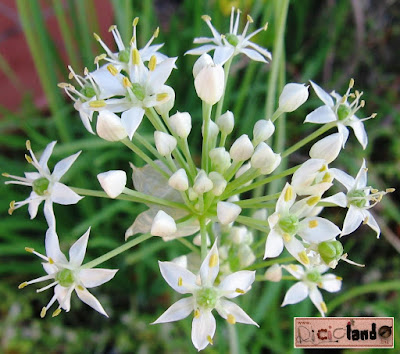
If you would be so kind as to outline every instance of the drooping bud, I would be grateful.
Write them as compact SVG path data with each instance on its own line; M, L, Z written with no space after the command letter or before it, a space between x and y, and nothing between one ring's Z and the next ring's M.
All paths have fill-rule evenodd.
M212 140L216 138L219 132L219 129L216 123L214 123L211 119L209 122L209 127L208 134L210 139ZM202 130L202 134L204 137L204 125L205 123L203 121Z
M173 218L162 210L160 210L156 215L153 220L150 233L154 236L168 237L175 233L177 231L177 227L175 222Z
M275 127L271 120L267 120L263 119L256 122L254 126L253 133L253 142L254 146L256 146L261 142L266 140L272 136L275 130Z
M232 112L230 111L226 111L225 113L220 116L216 119L216 123L218 126L221 132L227 135L228 135L233 131L234 125L234 116Z
M303 84L294 83L286 84L279 98L279 106L278 110L282 112L291 112L295 110L303 104L308 98L309 94L308 87Z
M98 174L97 178L101 186L106 193L110 198L115 198L122 193L126 185L127 180L127 176L125 171L119 170L110 170L110 171Z
M274 264L265 271L264 277L265 279L274 282L279 282L282 278L282 269L280 265L278 264Z
M274 153L272 149L265 143L261 142L257 147L251 159L251 165L253 168L260 169L261 174L269 174L273 172L279 165L281 161L280 154Z
M214 172L210 172L209 177L213 184L213 186L212 193L216 196L221 196L224 191L227 185L227 182L220 173L213 171Z
M215 148L211 150L210 149L209 156L211 160L212 169L222 174L230 167L231 163L231 159L230 155L223 146L218 148Z
M168 182L169 186L177 190L182 191L186 191L189 187L189 183L186 171L182 168L177 171L170 177Z
M310 150L309 154L312 159L320 159L325 160L327 164L328 164L335 160L339 154L343 145L342 134L336 133L328 136L320 140L313 145Z
M193 67L193 73L194 79L204 67L210 66L214 64L213 60L209 54L205 53L204 53L197 59Z
M217 217L219 221L222 225L226 225L231 223L234 222L241 212L241 207L236 204L233 203L220 201L217 205Z
M232 145L229 153L231 157L234 162L239 162L248 160L252 155L254 151L254 147L249 138L246 134L244 134L235 141Z
M120 141L128 136L127 132L125 128L122 124L121 120L116 114L109 111L103 110L105 111L100 111L99 115L97 119L97 124L96 128L97 130L97 134L103 139L109 141Z
M190 133L192 128L192 122L190 114L187 112L177 112L177 113L171 116L170 119L170 124L171 128L174 132L178 136L183 139L186 139Z
M166 133L158 131L155 131L154 134L155 143L157 150L162 156L166 156L171 154L171 153L175 148L177 144L177 140L172 136Z
M198 74L195 79L195 86L196 92L200 99L208 104L213 105L218 102L221 98L223 94L224 90L224 81L225 75L222 66L218 65L211 65L203 68Z
M194 181L193 190L198 194L203 194L213 189L213 183L204 170L201 170L196 177Z

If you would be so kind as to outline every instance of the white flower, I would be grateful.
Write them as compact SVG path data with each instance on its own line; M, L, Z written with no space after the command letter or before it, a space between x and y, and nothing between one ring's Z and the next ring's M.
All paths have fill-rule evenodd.
M178 301L163 313L153 324L163 323L177 321L189 316L191 312L195 312L192 324L192 334L191 336L193 344L199 351L205 348L208 344L212 344L216 328L216 322L211 310L216 309L220 316L227 320L231 324L238 322L258 326L239 306L224 298L233 298L246 293L250 288L255 279L255 271L239 271L226 276L217 287L214 284L219 272L219 258L217 246L217 242L215 242L209 253L203 261L197 276L188 270L171 262L159 262L160 270L162 275L169 285L176 291L182 294L192 294L193 296L184 298Z
M97 175L97 178L101 186L106 193L110 198L115 198L120 195L126 186L127 178L125 171L119 170L109 170L111 171L104 172Z
M370 117L359 119L355 116L356 112L365 105L364 99L360 101L361 93L357 91L354 94L350 92L354 84L354 80L351 80L348 90L343 97L334 92L330 95L315 83L311 81L310 82L319 98L326 104L318 108L309 114L307 116L304 122L323 124L331 122L336 122L343 144L343 148L349 136L349 132L346 126L350 126L354 131L356 137L364 149L367 147L368 139L363 123L363 121L373 118L377 115L373 113ZM347 101L349 97L355 97L353 102L350 105ZM336 100L336 104L331 97L332 95Z
M261 31L267 29L267 24L263 27L246 36L249 25L254 21L248 14L246 24L242 34L238 34L239 21L240 17L240 12L239 8L237 11L236 22L235 19L235 9L232 8L229 33L222 35L217 31L211 23L211 18L205 14L202 18L206 23L212 32L213 38L203 37L193 39L195 44L205 44L199 47L188 51L184 54L201 55L210 51L214 50L214 56L213 58L215 63L222 65L233 56L243 53L251 59L260 62L267 62L272 59L271 53L265 49L250 41L250 39ZM211 44L206 44L204 43L213 43Z
M234 116L232 112L230 111L226 111L225 113L220 116L216 119L216 123L218 126L221 132L227 135L228 135L233 131L234 125Z
M342 137L339 133L335 133L325 137L314 144L311 148L309 152L309 156L313 159L322 159L328 164L332 162L336 159L340 152L342 147L343 142L342 141Z
M324 318L327 308L321 293L318 288L321 288L329 292L337 292L341 289L342 279L332 274L321 275L330 268L326 266L310 267L306 269L298 265L291 264L281 266L285 269L297 279L301 281L294 284L287 292L281 307L290 304L294 304L302 301L307 297L309 297Z
M195 178L194 182L193 189L198 195L206 193L213 189L213 184L212 180L208 177L206 172L204 170L200 170Z
M160 131L155 131L154 134L154 138L156 147L161 156L165 156L170 155L175 148L177 144L177 142L176 138L171 135L168 134Z
M279 105L278 109L282 112L293 112L305 102L308 98L309 94L308 87L303 84L293 83L289 83L285 85L279 98Z
M194 82L195 87L197 95L200 99L208 104L213 105L218 102L221 98L224 92L225 84L225 74L223 69L221 65L210 65L203 68L197 75Z
M183 168L182 168L178 170L169 178L168 183L169 186L179 191L186 191L189 187L189 181L186 172Z
M217 205L217 217L219 222L223 225L227 225L235 221L240 214L242 210L241 207L236 204L228 202L219 201Z
M83 198L68 187L59 181L70 168L81 152L79 152L64 159L58 162L51 173L47 165L49 159L51 155L56 142L54 141L47 145L43 153L38 161L33 152L29 141L27 141L26 146L31 156L25 155L26 159L30 163L36 168L38 172L25 172L25 177L21 177L10 175L6 173L3 176L15 179L15 181L8 181L4 184L18 184L32 187L32 191L29 197L23 201L10 203L9 214L24 205L28 204L28 209L31 219L35 218L37 214L39 205L44 201L44 214L49 227L55 227L55 218L53 210L53 202L59 204L66 205L75 204Z
M63 308L66 312L70 311L71 299L71 294L75 290L80 300L87 304L94 309L105 316L109 317L99 302L86 288L96 287L112 279L118 270L104 269L86 269L81 266L86 252L87 245L90 229L73 244L69 251L69 262L60 249L58 237L54 229L51 228L47 230L45 242L46 252L46 256L42 255L31 248L26 248L27 251L33 253L46 262L42 263L47 275L24 283L20 284L19 288L21 289L28 285L48 280L52 280L54 282L36 291L40 292L48 289L54 286L54 295L46 307L43 307L40 316L43 317L56 300L59 304L58 308L53 312L53 317L58 315Z
M265 174L269 174L273 172L279 165L281 161L280 154L274 153L272 149L264 142L260 142L256 148L254 153L251 158L251 167L255 168L260 170L260 173Z
M169 215L160 209L155 216L153 221L152 224L150 233L154 236L166 237L170 237L172 235L177 231L177 227L174 219Z
M252 143L249 138L246 134L244 134L238 138L232 145L230 150L229 153L231 157L234 162L240 162L248 160L252 155L254 151L254 148Z
M175 134L179 136L180 138L185 139L188 137L192 128L192 119L189 113L187 112L177 112L177 113L171 116L170 115L169 121L171 128Z
M275 130L275 127L271 120L269 120L263 119L256 122L253 129L253 143L256 147L259 143L264 141L270 138L273 134Z

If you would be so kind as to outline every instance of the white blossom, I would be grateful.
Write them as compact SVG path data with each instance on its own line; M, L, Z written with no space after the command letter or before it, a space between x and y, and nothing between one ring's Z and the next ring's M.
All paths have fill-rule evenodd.
M190 132L192 128L192 120L190 114L187 112L177 112L177 113L171 116L170 115L169 121L171 128L176 135L183 139L186 139L190 133Z
M177 230L176 224L173 218L162 210L159 210L153 220L150 233L154 236L168 237L175 233Z
M154 134L154 138L156 147L161 156L165 156L170 155L175 148L176 148L177 142L176 138L166 133L159 131L155 131Z
M186 172L183 168L182 168L178 170L169 178L168 183L168 185L173 188L180 191L186 191L189 187L189 181Z
M249 138L246 134L244 134L241 136L233 143L229 152L231 157L234 162L240 162L248 160L252 155L254 151L254 147Z
M293 83L289 83L285 85L279 98L279 105L278 110L282 112L293 112L305 102L308 98L309 94L308 87L303 84Z
M217 216L218 220L222 225L226 225L231 223L235 221L236 219L240 214L242 210L241 207L236 204L228 202L219 201L217 205Z
M267 120L263 119L256 122L253 129L253 142L254 146L256 146L261 142L265 141L270 138L273 134L275 130L275 127L271 120Z
M224 92L225 84L225 75L222 66L218 65L211 65L203 68L197 75L194 82L197 95L200 99L208 104L213 105L218 102L221 98Z
M127 177L125 171L119 170L109 170L111 171L104 172L97 175L97 178L101 186L110 198L115 198L122 193L126 185Z
M221 132L227 135L228 135L233 131L234 125L234 116L232 112L230 111L226 111L225 113L220 116L216 119L216 123L218 126Z
M105 140L115 142L113 141L118 141L122 140L128 136L126 129L122 123L120 117L114 113L106 110L100 112L97 119L97 123L96 128L98 136Z

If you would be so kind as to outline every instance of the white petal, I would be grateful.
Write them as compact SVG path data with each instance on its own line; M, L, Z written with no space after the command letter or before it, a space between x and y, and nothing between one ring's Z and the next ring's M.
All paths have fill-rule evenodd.
M333 239L342 232L335 224L328 220L320 217L310 217L303 219L300 223L300 229L298 233L304 240L313 243L317 243Z
M358 208L353 205L350 205L344 221L342 232L340 236L348 235L349 234L356 230L360 225L364 219L364 217L362 211Z
M364 210L364 214L368 214L366 216L366 224L377 233L377 238L379 238L380 234L380 228L377 222L373 216L368 210Z
M313 88L317 95L327 106L332 107L334 106L334 103L332 97L318 85L312 81L310 79L310 82Z
M57 296L57 300L62 308L67 312L71 311L70 310L70 308L72 289L69 287L67 288L60 285L56 285L54 289L55 295Z
M333 274L327 274L322 276L322 281L321 281L323 289L329 292L338 292L341 288L342 284L342 280L335 275Z
M276 210L278 213L287 212L294 203L296 199L296 194L292 186L288 183L287 182L284 188L281 193L280 197L278 199L276 206Z
M297 239L297 238L293 236L289 242L285 242L285 247L289 253L301 263L303 263L303 262L300 257L299 254L305 251L305 248L302 242Z
M109 141L120 141L128 136L127 130L122 123L120 118L114 113L108 110L100 111L97 121L96 127L97 133L102 139Z
M249 315L240 307L236 304L230 301L221 298L219 302L219 306L215 307L222 318L227 319L228 315L233 315L235 319L235 321L241 323L254 325L258 327L260 326L257 323L251 319Z
M127 90L122 86L121 73L114 76L109 72L106 65L101 67L101 68L90 73L94 80L101 89L101 93L99 99L103 99L114 96L125 96Z
M297 282L289 288L284 298L283 302L281 306L285 306L285 305L298 303L302 301L308 296L309 292L309 290L307 286L302 282Z
M246 292L250 290L251 286L255 279L255 271L249 271L243 270L228 275L222 280L218 287L220 291L224 292L224 296L228 298L233 298L242 295L242 291ZM236 289L243 290L239 292L236 292Z
M55 228L56 224L56 221L53 209L53 204L51 199L46 199L44 205L44 215L49 228Z
M283 268L287 271L293 276L297 279L302 279L305 273L303 267L297 264L290 264L288 265L282 265L282 269Z
M52 175L51 175L54 180L60 180L63 175L68 171L79 155L80 155L81 151L79 151L79 152L64 159L58 162L55 166Z
M37 214L39 205L40 205L43 200L43 199L39 197L37 198L32 199L29 201L28 208L29 214L31 219L35 218ZM34 193L33 191L32 193Z
M89 288L96 287L105 283L112 279L115 275L118 270L106 269L97 268L95 269L82 269L79 273L79 279L86 288Z
M337 118L335 114L331 108L329 106L325 105L318 108L307 115L305 120L304 122L323 124L335 121L337 120Z
M365 159L363 159L363 161L359 171L355 179L355 189L361 189L367 186L367 171Z
M70 264L74 266L74 267L78 267L82 264L86 251L89 235L90 231L90 227L71 247L69 251Z
M119 170L109 170L111 171L104 172L97 175L97 178L101 186L110 198L115 198L120 195L126 186L127 178L125 171Z
M215 64L218 65L222 65L232 56L234 52L234 48L232 47L227 47L223 46L225 47L216 47L213 58Z
M155 216L150 231L151 235L156 236L166 237L170 236L176 232L177 231L177 227L174 219L169 215L162 210L159 210Z
M97 299L97 298L92 295L88 290L84 289L85 290L80 290L79 288L75 288L76 292L79 298L85 303L103 315L107 317L109 316L107 314L100 303Z
M264 258L271 258L279 256L282 252L284 246L282 236L275 231L276 230L271 230L268 236L266 241Z
M49 170L47 164L50 157L53 151L56 141L53 141L47 145L41 156L39 161L39 165L48 173L49 173Z
M254 49L265 57L269 60L272 60L272 56L270 52L264 48L250 41L246 42L248 43L247 46L252 48Z
M191 293L195 287L196 277L193 273L186 269L172 262L163 262L159 261L160 272L168 284L176 291L182 294Z
M351 176L346 173L345 172L335 168L330 169L330 172L333 173L334 178L340 182L348 191L354 188L355 186L355 179Z
M312 159L323 159L328 164L335 160L339 154L341 150L343 142L342 143L341 137L339 133L335 133L328 136L320 140L313 145L310 150L309 154Z
M227 225L235 221L237 217L238 217L242 210L241 207L236 204L233 203L220 201L217 205L217 217L219 222L223 225Z
M344 148L349 136L349 131L346 126L340 123L337 124L339 135L340 133L343 143L342 147Z
M209 343L208 338L212 339L215 333L216 327L216 323L215 319L210 311L201 311L198 318L194 317L192 323L192 328L191 337L193 344L198 351L204 349Z
M147 84L148 88L152 87L154 91L156 87L159 87L163 85L165 85L164 84L170 75L175 65L177 58L169 58L156 65L156 67L154 71L149 73L149 78Z
M79 202L79 201L84 198L80 196L71 189L62 183L56 182L53 186L51 193L51 200L56 203L58 204L67 205L75 204Z
M145 111L143 108L139 107L134 107L122 113L121 117L121 121L122 125L125 129L129 137L129 139L132 139L132 137L142 121Z
M216 239L211 249L202 263L200 268L200 272L201 282L202 286L212 286L218 274L219 270L219 257L217 245L217 239Z
M368 143L368 138L364 125L362 121L357 120L349 125L353 128L356 137L364 149L365 149Z
M93 110L88 113L83 110L78 110L82 122L84 126L91 134L95 134L92 128L91 123L93 114Z
M185 56L186 54L193 55L201 55L210 51L218 47L216 45L212 45L208 44L210 45L204 45L197 48L192 49L186 52L185 51Z
M177 321L187 317L194 309L194 299L193 296L181 299L172 305L155 321L152 324L171 322Z
M57 263L64 263L64 264L68 263L67 259L61 251L60 249L58 237L55 231L55 229L51 228L49 228L46 233L45 242L46 253L47 257L51 258Z
M340 192L336 194L327 198L322 199L321 202L331 203L344 208L345 207L347 206L347 199L346 195L342 192Z
M311 300L317 308L321 314L322 317L326 316L322 308L321 304L324 303L322 295L320 291L319 291L316 286L315 288L310 289L309 296Z
M240 51L251 59L260 62L264 62L266 63L267 61L263 56L256 51L252 49L247 49L245 48Z

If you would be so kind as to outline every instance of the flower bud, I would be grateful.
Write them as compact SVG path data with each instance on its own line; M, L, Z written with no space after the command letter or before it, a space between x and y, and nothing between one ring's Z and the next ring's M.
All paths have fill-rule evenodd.
M211 65L203 68L197 75L195 79L195 86L196 92L200 99L208 104L213 105L218 102L221 98L223 94L224 90L224 79L225 75L222 66L219 65L215 66Z
M339 154L341 150L343 141L342 142L342 137L339 133L335 133L325 137L314 144L310 149L309 154L312 159L320 159L325 160L327 164L328 164L335 160Z
M217 124L210 120L209 123L209 132L208 130L209 139L212 140L216 138L219 132L219 128L218 128ZM202 134L204 137L204 127L205 123L203 121L202 130Z
M107 172L101 173L96 176L101 186L106 193L110 198L115 198L122 193L126 185L127 180L127 176L125 171L119 170L112 170Z
M173 218L162 210L159 210L153 220L150 233L154 236L168 237L175 233L177 231L177 227L175 222Z
M279 105L278 110L282 112L291 112L295 110L303 104L308 98L309 93L308 91L308 87L303 84L294 83L286 84L279 98Z
M167 115L173 107L175 102L175 91L170 87L165 85L163 89L164 92L168 94L169 99L166 101L155 106L154 107L158 114L162 116Z
M227 111L216 119L216 123L218 126L221 132L227 135L228 135L233 131L234 125L234 116L232 112L231 111Z
M103 139L109 141L120 141L128 136L127 132L125 128L122 124L121 120L116 114L106 110L100 111L97 120L97 126L96 124L97 134Z
M234 243L238 245L244 244L246 239L247 229L247 228L242 226L240 227L232 227L231 231L230 232L230 238L232 241Z
M222 225L226 225L231 223L234 222L241 212L241 207L235 204L228 202L224 202L220 201L217 205L217 217L219 221Z
M255 262L256 258L251 248L246 244L240 246L238 253L241 269L245 268L249 266Z
M203 194L213 189L213 182L208 177L205 171L201 170L196 177L194 181L193 190L198 194Z
M215 148L211 150L210 149L209 156L211 160L212 169L222 174L230 167L231 163L231 159L230 154L226 151L224 147L218 147L220 148Z
M253 145L250 140L246 134L244 134L235 141L232 145L230 151L230 155L233 161L236 162L240 162L248 160L252 155L254 151L254 149Z
M193 73L194 79L204 67L210 66L214 64L212 57L209 54L205 53L204 53L197 59L193 67Z
M177 113L171 116L170 119L170 124L171 128L176 135L183 139L186 139L190 133L192 128L191 115L187 112L177 112Z
M213 171L214 172L210 172L209 177L212 182L214 187L213 186L212 193L216 196L221 196L224 191L227 185L227 181L224 179L222 175L217 172Z
M280 154L274 153L272 149L265 143L261 142L257 147L251 159L251 165L253 168L260 169L261 174L269 174L273 172L279 165L281 161Z
M278 264L274 264L265 271L264 277L265 279L274 282L279 282L282 278L282 269L280 265Z
M169 178L168 185L173 188L180 191L186 191L189 187L189 183L186 171L182 168L177 171Z
M271 137L275 130L275 127L271 120L267 120L263 119L256 122L254 126L253 133L253 142L254 146L256 146L261 142L266 140L270 137Z
M175 148L177 144L177 140L172 136L166 133L158 131L155 131L154 134L155 143L157 150L162 156L166 156L171 154L171 153Z

